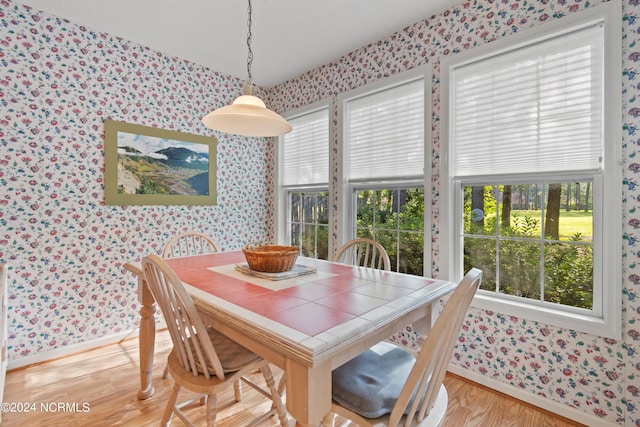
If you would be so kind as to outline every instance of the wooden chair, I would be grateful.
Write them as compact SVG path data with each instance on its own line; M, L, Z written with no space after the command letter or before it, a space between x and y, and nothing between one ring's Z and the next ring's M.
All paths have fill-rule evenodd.
M336 414L362 427L394 427L400 425L408 427L440 426L446 413L448 399L446 390L442 382L450 361L454 346L467 311L482 278L482 271L474 268L466 274L448 300L419 352L416 356L402 348L385 341L378 344L333 371L332 380L333 399L331 413L323 421L323 425L334 424Z
M373 240L365 238L357 238L349 241L339 248L334 257L333 261L349 264L385 270L390 270L390 260L386 251L382 245Z
M210 237L200 232L195 231L191 231L178 234L171 238L164 248L162 255L163 258L169 258L193 255L198 255L219 252L219 248L216 242Z
M170 258L194 255L199 255L219 252L219 248L216 242L210 237L200 232L194 231L189 231L178 234L172 237L163 249L162 258ZM237 383L235 392L237 401L240 401L242 393L240 383ZM163 380L168 377L168 369L166 366L162 375Z
M185 404L191 403L194 399L181 404L177 404L178 395L182 387L197 393L206 395L206 418L208 427L215 425L217 394L227 387L232 387L236 381L241 380L271 399L273 403L270 411L258 419L256 423L262 421L276 412L282 426L287 426L287 416L273 376L267 361L214 329L205 325L196 308L192 299L175 273L162 258L153 254L143 258L142 263L146 281L152 294L162 310L173 344L173 348L168 357L168 369L175 382L174 388L168 402L161 422L162 426L168 426L174 412L186 425L193 426L181 410ZM262 373L269 391L250 381L244 376L259 369Z

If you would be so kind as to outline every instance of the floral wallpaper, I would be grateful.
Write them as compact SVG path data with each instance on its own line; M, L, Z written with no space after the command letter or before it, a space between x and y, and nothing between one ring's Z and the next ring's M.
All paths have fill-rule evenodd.
M636 45L640 34L639 5L638 0L623 0L623 77L624 138L622 142L624 162L624 223L620 225L624 240L623 255L623 339L618 341L562 329L484 310L471 309L454 352L453 363L474 373L581 411L596 424L640 426L640 290L639 235L636 227L640 220L636 211L640 201L639 168L634 160L640 140L639 96L640 92L637 76L639 70L640 48ZM285 111L326 98L333 99L333 121L337 123L337 94L430 62L433 70L433 151L432 155L434 226L432 231L434 273L438 272L439 163L440 59L580 11L603 2L586 2L579 0L499 1L464 1L457 6L428 18L314 70L294 80L282 83L270 91L270 100L276 110ZM414 336L409 328L397 334L396 339L410 344ZM332 205L337 206L340 188L334 181L335 198ZM333 132L333 149L337 151L338 135ZM332 224L334 241L338 232L337 224Z
M216 238L222 250L240 249L248 241L272 239L272 223L266 212L273 160L267 150L267 141L212 133L201 124L200 118L210 110L230 103L242 90L242 81L103 33L99 33L9 1L0 1L0 261L9 264L9 361L133 329L139 320L135 278L124 270L123 263L140 258L150 252L159 253L169 238L178 232L197 229ZM217 206L105 206L104 201L104 119L116 120L197 134L218 137Z
M103 119L111 119L211 136L198 119L211 109L229 103L242 89L242 81L114 37L24 7L9 0L0 0L0 262L9 262L9 358L14 360L134 328L138 317L134 278L122 268L123 263L160 250L170 236L182 230L199 229L214 236L224 250L241 248L247 240L273 239L273 147L269 141L218 135L218 205L210 207L192 206L105 206L103 200ZM623 287L623 338L619 341L557 328L484 310L471 309L454 354L453 363L473 372L574 409L606 424L640 426L640 275L637 207L640 203L640 178L635 158L640 124L638 71L640 22L636 19L640 11L638 0L622 0L624 136L621 142L624 156ZM578 0L479 0L462 3L267 91L266 99L276 111L284 112L330 96L334 100L333 121L337 121L336 97L340 93L428 62L433 66L433 131L434 271L438 271L439 147L439 59L579 11L601 3ZM337 129L332 136L333 148L337 149Z

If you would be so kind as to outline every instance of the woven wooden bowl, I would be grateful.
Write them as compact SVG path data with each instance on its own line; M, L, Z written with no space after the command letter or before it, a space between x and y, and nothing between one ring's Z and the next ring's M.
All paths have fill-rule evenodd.
M242 249L250 269L255 271L275 273L288 271L292 269L299 254L301 248L294 246L266 245L261 245L257 243L249 243Z

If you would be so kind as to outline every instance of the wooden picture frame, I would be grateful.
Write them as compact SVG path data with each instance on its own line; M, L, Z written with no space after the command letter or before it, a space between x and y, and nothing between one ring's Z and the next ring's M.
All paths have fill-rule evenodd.
M106 205L216 205L216 164L217 142L216 138L156 128L105 119L105 174L104 183Z

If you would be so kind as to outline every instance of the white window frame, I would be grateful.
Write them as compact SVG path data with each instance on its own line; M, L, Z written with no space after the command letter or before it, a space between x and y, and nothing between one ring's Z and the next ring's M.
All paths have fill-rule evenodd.
M334 126L331 119L332 113L332 104L330 99L324 99L302 107L295 109L283 114L284 119L290 120L324 109L328 109L328 129L329 139L328 143L329 157L328 156L329 181L326 186L320 185L282 186L281 170L282 158L283 153L280 149L281 135L276 142L277 175L275 182L276 187L274 192L276 196L275 211L275 224L276 228L275 233L278 242L285 244L290 241L290 230L288 226L288 220L291 216L288 196L290 192L321 191L328 192L330 202L333 197L330 183L333 179L333 161L331 137L334 133ZM330 258L332 251L332 242L331 233L329 233L328 252ZM329 209L329 229L333 221L333 209Z
M540 305L522 298L498 295L492 292L478 291L472 306L547 324L616 339L621 339L622 307L622 176L621 143L622 139L621 26L621 4L615 0L549 24L545 24L522 33L504 38L456 56L444 59L441 63L442 100L441 155L441 170L442 184L440 212L453 212L455 215L441 215L440 240L441 263L440 268L441 276L458 281L462 276L462 242L458 238L461 234L462 213L460 188L451 178L451 163L449 135L451 72L456 67L523 46L544 39L556 36L600 22L605 24L604 97L603 103L605 146L604 175L601 183L594 181L594 311L590 314L583 314L572 308L555 307L550 304ZM501 183L510 183L518 177L500 177ZM570 178L558 174L548 179ZM601 189L598 195L595 191L599 184ZM595 241L600 235L600 245ZM598 202L599 214L595 213Z
M395 188L415 185L420 182L424 189L424 252L423 257L424 275L431 276L432 263L431 258L432 247L431 240L432 217L431 212L431 183L432 127L431 109L432 103L432 69L430 64L425 64L403 73L380 80L338 95L338 148L337 152L338 174L337 178L340 185L341 196L338 200L337 212L338 218L342 218L338 225L338 247L354 237L356 226L355 195L358 190L370 188ZM424 162L423 175L388 181L374 180L368 181L349 182L347 177L348 149L345 134L347 122L346 111L346 105L349 100L361 97L419 79L423 79L424 83Z

